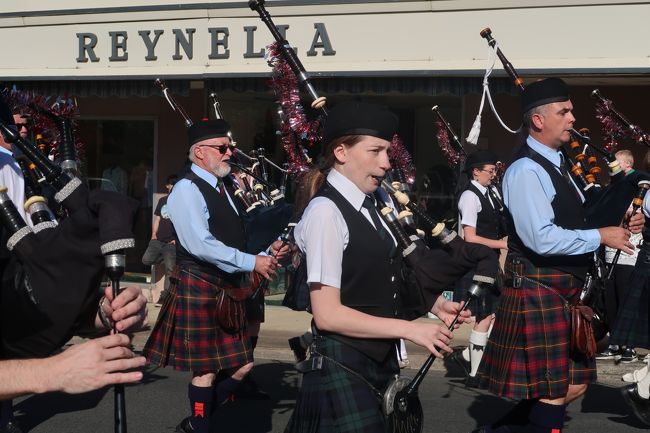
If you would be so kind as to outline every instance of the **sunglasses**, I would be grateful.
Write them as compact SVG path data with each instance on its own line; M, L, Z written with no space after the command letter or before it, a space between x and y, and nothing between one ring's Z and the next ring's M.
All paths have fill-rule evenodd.
M216 149L222 155L224 155L230 149L231 153L235 153L236 146L232 145L201 145L201 147L208 147Z
M18 131L20 131L22 128L29 129L29 124L27 123L16 123L15 125Z

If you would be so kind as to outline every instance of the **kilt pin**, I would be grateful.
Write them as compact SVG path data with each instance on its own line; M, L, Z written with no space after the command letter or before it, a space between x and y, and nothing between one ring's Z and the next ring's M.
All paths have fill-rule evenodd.
M480 372L481 386L500 396L517 400L543 398L551 399L563 397L567 394L569 384L587 384L596 381L595 359L570 355L570 337L569 314L568 308L558 294L544 286L553 288L570 303L580 294L582 283L573 276L551 268L540 268L529 264L517 266L517 275L521 277L521 287L513 287L512 262L506 266L506 281L501 293L501 302L496 313L498 317L488 342Z
M218 293L225 288L237 288L231 283L219 277L188 266L176 266L168 294L161 308L158 319L144 348L143 352L149 363L162 367L169 365L178 370L199 372L216 371L240 367L253 361L253 352L246 329L234 334L228 333L219 326L216 317L216 298Z

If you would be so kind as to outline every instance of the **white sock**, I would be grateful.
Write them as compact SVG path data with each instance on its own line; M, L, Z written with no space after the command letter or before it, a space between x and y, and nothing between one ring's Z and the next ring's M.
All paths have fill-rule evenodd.
M400 339L400 348L398 356L398 360L405 360L408 358L408 354L406 348L404 339Z
M488 340L488 332L479 332L475 330L472 330L469 338L470 356L470 360L471 370L469 374L471 376L475 376L477 372L484 352L484 348Z
M470 347L468 346L461 352L462 356L465 361L470 362Z
M646 399L650 399L650 374L646 374L637 384L637 389L639 396Z

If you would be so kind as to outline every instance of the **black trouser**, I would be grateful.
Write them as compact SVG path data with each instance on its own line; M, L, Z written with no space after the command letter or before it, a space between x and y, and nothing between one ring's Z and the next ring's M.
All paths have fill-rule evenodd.
M634 265L626 265L616 264L614 270L612 277L607 283L605 293L605 304L608 324L611 329L617 318L618 314L626 295L630 282L631 275L634 269Z

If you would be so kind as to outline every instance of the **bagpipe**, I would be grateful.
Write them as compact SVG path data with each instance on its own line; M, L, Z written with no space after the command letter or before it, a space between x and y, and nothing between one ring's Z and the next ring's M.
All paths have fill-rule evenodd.
M400 206L415 219L410 219L408 214L398 219L393 209L387 208L380 212L396 239L411 275L416 300L412 298L414 311L423 305L431 306L436 297L452 283L460 278L471 269L476 269L470 299L476 296L482 286L493 284L498 272L498 258L495 252L483 245L467 243L439 222L435 221L422 209L411 201L406 184L415 180L409 168L410 157L394 137L391 148L391 165L397 167L392 180L383 179L382 187L393 196L393 206ZM422 412L417 393L419 385L434 361L431 357L413 380L403 378L390 383L388 392L384 394L386 412L392 431L401 432L420 431L422 427ZM250 0L249 5L261 18L271 31L278 44L278 52L284 59L312 100L312 107L320 111L321 116L326 116L325 98L319 96L310 81L308 75L290 45L277 29L262 0ZM440 247L431 249L417 233L422 234ZM425 228L413 227L414 222ZM307 292L305 283L302 290Z
M1 349L3 358L45 357L62 347L75 333L89 331L83 327L93 326L98 312L102 318L100 285L104 272L112 279L114 298L119 294L119 280L124 271L125 259L124 250L135 245L132 230L135 207L128 197L115 192L89 190L78 177L72 176L51 161L32 143L22 138L14 128L11 111L4 100L0 98L0 130L6 141L18 149L40 172L56 192L55 199L65 210L65 218L55 223L43 197L38 196L29 176L24 177L28 185L26 207L31 214L34 225L33 230L24 220L4 188L0 188L0 218L8 252L3 270L0 309ZM126 415L123 385L115 385L115 432L126 433ZM73 150L65 149L72 144L71 131L62 138L60 152L76 161ZM19 159L19 165L24 166L26 161Z
M228 134L234 147L233 159L227 161L233 170L230 176L223 180L231 189L233 195L241 204L246 233L246 248L249 253L256 254L265 249L280 235L289 222L293 212L293 205L287 202L284 195L276 185L269 179L267 166L277 167L258 150L256 158L247 155L237 147L231 133ZM168 88L163 80L159 78L154 81L161 89L165 98L175 112L179 113L186 127L191 127L194 123L186 112L177 102L170 93ZM224 119L215 93L211 91L210 96L216 119ZM241 162L242 158L254 163L255 167L247 167Z

